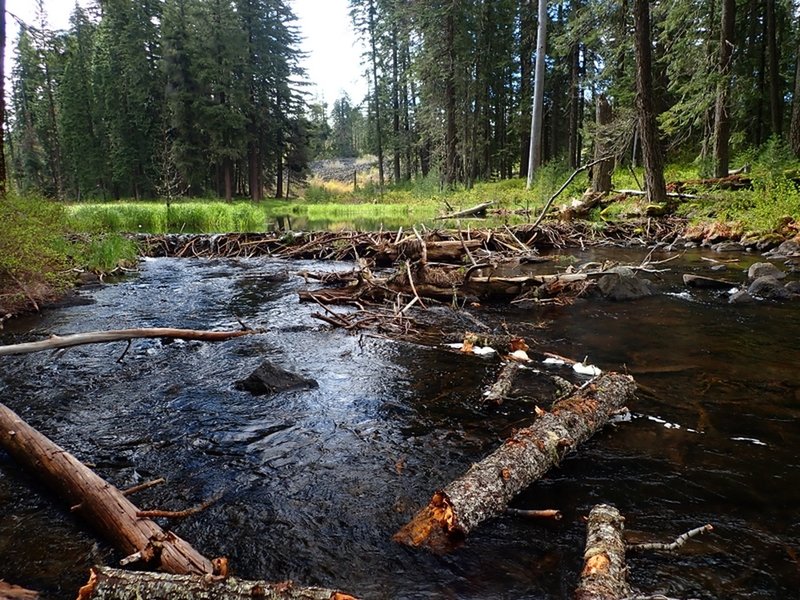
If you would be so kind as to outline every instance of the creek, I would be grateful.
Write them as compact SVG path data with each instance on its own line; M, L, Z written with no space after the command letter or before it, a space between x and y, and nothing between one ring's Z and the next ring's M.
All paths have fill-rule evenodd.
M222 498L207 511L171 526L206 556L229 556L235 575L334 587L363 598L570 599L580 572L585 533L583 518L596 502L614 503L625 516L629 539L669 541L690 528L712 522L715 531L690 541L678 554L630 555L631 581L636 588L677 598L794 598L800 585L800 351L800 313L797 303L730 306L724 293L684 289L680 273L710 274L700 251L691 251L656 275L661 294L626 304L595 299L524 309L491 304L471 311L492 328L504 323L538 349L592 362L604 369L629 370L641 386L631 421L606 428L515 501L520 508L559 508L565 516L559 523L504 517L483 524L455 554L439 557L395 545L390 537L431 495L531 419L533 403L509 401L499 408L481 407L481 392L497 376L498 359L465 356L443 349L433 331L424 345L344 333L310 317L319 307L298 303L297 291L307 286L297 271L345 269L351 265L264 259L234 260L152 259L142 262L140 273L113 284L80 289L75 303L7 323L0 344L28 341L49 335L131 327L238 328L237 319L269 332L221 343L136 341L119 363L125 342L0 359L0 399L29 422L122 489L157 476L169 481L134 497L142 508L185 509L220 493ZM121 557L38 483L0 451L0 578L44 592L44 598L74 598L92 563L112 564ZM319 388L258 398L233 387L265 359L317 380ZM572 252L581 260L642 261L645 250L600 249ZM754 256L725 254L738 260L724 276L738 279Z

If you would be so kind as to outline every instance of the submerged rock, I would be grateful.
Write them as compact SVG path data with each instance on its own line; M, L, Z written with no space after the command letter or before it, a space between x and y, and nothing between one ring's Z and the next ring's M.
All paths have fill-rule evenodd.
M632 268L626 267L615 267L610 269L598 280L597 285L603 297L613 300L618 301L632 300L653 295L655 291L653 284L649 279L638 278Z
M751 283L747 291L750 295L759 297L765 299L776 300L780 300L789 298L791 294L775 277L768 276L764 276L758 278Z
M751 265L748 271L748 278L750 281L754 281L759 278L766 276L773 277L776 279L783 279L787 276L784 272L773 264L768 262L762 262L758 263Z
M736 283L726 280L690 274L683 274L683 281L685 286L690 287L712 289L729 289L732 287L736 287Z
M712 250L719 253L726 252L739 252L743 250L743 246L737 242L733 242L727 241L725 242L721 242L713 245Z
M317 388L318 384L315 380L303 377L272 364L268 361L264 361L258 368L246 378L235 382L236 389L249 392L255 395L274 394L283 391L309 389Z
M741 304L750 303L754 302L754 298L749 294L747 290L739 290L731 295L729 299L729 304Z

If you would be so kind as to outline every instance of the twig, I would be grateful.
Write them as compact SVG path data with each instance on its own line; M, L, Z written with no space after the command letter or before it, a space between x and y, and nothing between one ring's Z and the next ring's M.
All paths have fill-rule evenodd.
M505 513L514 516L533 518L542 518L553 519L557 521L563 518L561 511L556 509L535 509L531 510L511 508L507 508Z
M410 268L410 265L408 261L406 261L406 269L411 289L414 293L415 296L419 302L421 307L427 311L427 308L420 297L417 291L415 286Z
M205 510L218 501L223 495L220 493L196 506L185 510L179 511L153 510L141 510L136 513L138 518L156 518L160 517L169 518L185 518L199 513Z
M563 185L550 198L545 205L539 217L531 228L535 229L542 221L554 201L569 185L580 172L584 171L597 164L613 158L612 156L605 156L576 169Z
M706 532L713 531L713 527L710 523L693 529L679 536L671 543L647 543L628 545L626 550L633 551L643 551L647 550L668 551L674 551L681 547L691 538Z

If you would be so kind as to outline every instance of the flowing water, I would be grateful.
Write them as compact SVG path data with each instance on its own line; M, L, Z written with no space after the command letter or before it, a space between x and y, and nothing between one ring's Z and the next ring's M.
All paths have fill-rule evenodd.
M168 483L135 496L141 507L181 510L221 494L211 509L174 525L174 529L207 556L229 556L236 575L339 588L364 598L571 598L581 566L586 514L596 502L614 503L625 515L630 539L667 541L693 527L712 522L715 532L691 540L679 554L630 555L631 582L641 590L686 598L796 598L800 583L800 368L798 303L728 306L724 294L683 290L680 272L705 272L709 264L693 253L663 267L673 271L658 275L664 294L625 304L589 299L569 306L526 309L490 305L472 312L491 328L505 323L538 348L589 360L603 368L630 371L641 385L631 421L606 428L515 501L515 507L562 509L563 521L546 522L504 517L483 524L455 554L439 557L398 546L389 538L431 495L531 419L532 404L523 398L492 409L480 406L481 391L497 375L499 360L458 355L433 344L424 345L346 334L310 317L319 307L298 303L296 291L307 285L297 271L350 268L346 265L258 260L147 260L138 275L112 285L81 289L79 303L8 323L0 342L8 343L73 332L143 326L238 328L237 318L268 333L219 343L136 341L119 363L125 342L0 359L0 398L32 424L121 488L162 475ZM73 598L92 563L112 564L121 557L30 476L0 452L0 578L43 591L46 598ZM256 398L232 386L265 359L317 380L319 388ZM580 253L579 259L641 260L643 251L602 250ZM751 257L742 254L726 276L738 279ZM443 324L452 317L439 309Z

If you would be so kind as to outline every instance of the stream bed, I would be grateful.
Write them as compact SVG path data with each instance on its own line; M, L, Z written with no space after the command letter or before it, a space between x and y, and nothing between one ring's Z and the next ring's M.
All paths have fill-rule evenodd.
M541 599L572 598L582 563L586 514L596 502L614 503L625 516L629 540L668 542L689 529L711 522L715 531L690 541L679 553L630 554L631 583L641 591L683 598L795 598L800 585L800 310L797 302L729 306L725 293L686 290L679 277L685 272L711 275L700 251L691 251L653 275L662 293L630 303L582 299L570 305L522 309L495 304L469 310L485 324L523 335L533 348L589 361L604 369L629 371L641 385L631 421L606 428L513 502L519 508L559 508L565 517L559 522L503 517L483 524L456 553L441 557L395 545L390 538L433 494L532 418L533 402L521 398L494 409L481 406L482 391L497 375L499 359L460 355L434 343L418 344L344 333L310 317L319 307L298 302L297 291L308 286L298 271L348 269L352 265L261 259L239 260L153 259L142 261L140 273L113 284L80 289L77 303L6 323L0 343L15 343L60 334L131 327L239 328L238 320L268 332L220 343L137 340L118 363L126 342L78 347L64 352L0 358L0 400L121 489L160 476L169 482L134 497L139 507L181 510L218 495L221 499L203 513L170 525L207 557L228 556L236 576L336 588L362 598ZM92 563L113 564L121 557L46 490L0 451L0 579L42 591L45 598L74 598ZM266 359L317 381L319 388L258 397L233 387ZM646 250L601 249L572 252L581 260L642 261ZM724 254L734 262L724 276L739 280L754 256ZM439 308L443 324L450 319L448 307Z

